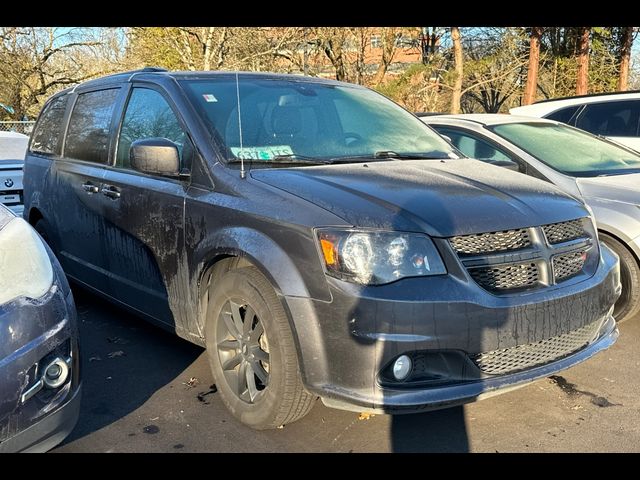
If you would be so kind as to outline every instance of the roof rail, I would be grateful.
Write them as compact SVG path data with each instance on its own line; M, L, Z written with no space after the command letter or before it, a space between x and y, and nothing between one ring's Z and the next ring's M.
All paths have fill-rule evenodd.
M581 98L586 98L604 96L617 95L621 95L633 93L640 93L640 90L629 90L625 91L607 92L589 94L569 96L553 98L537 101L533 104L537 104L562 100L574 99Z
M148 72L167 72L168 70L164 68L160 67L151 66L149 67L145 67L137 71Z
M129 73L131 74L128 79L127 81L131 81L133 77L137 74L143 73L164 72L168 72L168 70L164 68L160 67L144 67L144 68L137 70L136 70L129 72L122 72L125 73Z
M104 79L115 77L123 77L128 75L127 81L129 81L137 74L143 73L164 72L168 72L168 70L160 67L145 67L140 69L128 71L121 72L117 72L112 74L103 76L83 82L72 87L72 92L76 91L76 88L86 84L100 81Z

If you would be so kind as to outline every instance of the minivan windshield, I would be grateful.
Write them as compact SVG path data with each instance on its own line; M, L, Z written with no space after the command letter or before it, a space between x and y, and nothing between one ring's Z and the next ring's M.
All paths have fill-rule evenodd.
M633 151L582 131L562 124L544 123L507 123L491 127L494 132L551 167L561 172L572 176L589 177L634 173L640 172L640 156Z
M380 94L362 87L295 79L261 78L239 75L237 85L235 75L221 75L217 78L180 80L198 113L225 147L228 162L234 162L242 158L257 163L327 163L376 159L438 159L459 157L452 146L414 116Z

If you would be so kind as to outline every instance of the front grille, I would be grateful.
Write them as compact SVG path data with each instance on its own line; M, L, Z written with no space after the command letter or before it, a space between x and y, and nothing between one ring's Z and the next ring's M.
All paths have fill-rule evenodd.
M531 287L537 284L539 279L538 266L534 263L525 263L505 266L485 267L470 269L469 273L479 285L488 290L493 291L519 289Z
M488 233L452 237L450 241L455 251L461 255L476 255L484 253L496 252L514 250L524 248L530 245L529 235L527 229L518 229Z
M565 242L583 237L585 237L585 232L581 218L576 220L546 225L542 227L543 230L548 243L552 245Z
M564 280L574 276L581 272L584 266L587 256L586 251L576 251L568 253L554 256L552 259L554 277L556 281Z
M596 335L600 320L571 332L537 342L500 350L496 350L469 356L471 359L482 372L493 375L508 374L546 364L565 357L590 343Z
M449 242L472 278L483 288L495 294L541 288L568 280L583 273L587 274L596 267L596 263L588 260L590 251L597 252L597 248L593 249L594 235L581 218L580 219L534 227L459 236L449 238Z

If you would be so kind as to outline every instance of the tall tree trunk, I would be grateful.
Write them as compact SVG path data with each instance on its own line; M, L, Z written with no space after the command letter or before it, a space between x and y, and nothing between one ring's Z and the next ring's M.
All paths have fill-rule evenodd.
M576 86L576 95L583 95L588 93L588 81L589 59L590 27L582 27L579 40L578 51L578 64Z
M527 80L524 93L523 104L528 105L534 102L536 95L539 64L540 52L540 42L542 34L542 27L532 27L530 42L529 63L528 65Z
M382 45L382 51L380 63L372 82L373 85L378 85L382 82L395 54L396 48L396 29L392 27L383 27L381 37Z
M623 27L623 29L620 47L620 55L619 74L617 88L618 91L626 91L628 87L629 68L630 62L631 50L633 39L633 27Z
M463 78L463 55L460 32L459 27L451 27L451 36L453 44L455 80L454 82L451 101L450 111L454 114L460 113L461 107L461 102Z

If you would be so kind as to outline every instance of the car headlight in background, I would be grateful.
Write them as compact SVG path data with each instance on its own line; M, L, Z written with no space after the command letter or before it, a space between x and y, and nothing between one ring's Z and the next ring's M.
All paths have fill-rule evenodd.
M0 305L19 297L27 297L36 299L47 293L53 282L53 271L50 259L40 237L28 223L20 218L15 218L5 225L0 231Z
M316 230L327 273L340 279L367 285L379 285L389 283L402 278L446 274L446 268L433 242L428 236L420 234L395 232L325 228Z

